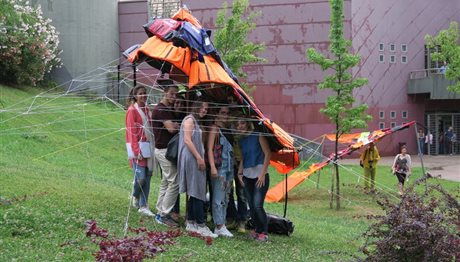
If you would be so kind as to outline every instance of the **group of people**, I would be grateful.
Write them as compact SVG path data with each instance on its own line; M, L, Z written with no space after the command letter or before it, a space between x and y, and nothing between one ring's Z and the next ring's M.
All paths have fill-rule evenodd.
M373 192L375 189L375 179L378 161L380 160L380 156L377 148L372 141L365 150L361 153L360 158L360 164L364 171L364 187L366 192ZM399 194L402 195L404 191L404 183L412 173L411 168L411 158L407 151L406 145L402 145L400 149L400 153L395 156L392 166L392 173L397 177L398 183Z
M178 96L178 87L172 84L164 85L164 95L160 102L151 110L146 102L147 96L145 86L136 86L130 91L126 119L126 140L129 159L134 173L132 196L132 202L140 214L153 217L159 223L171 227L178 227L180 200L180 193L186 193L186 210L185 227L186 231L194 232L207 237L234 237L226 226L229 217L238 222L238 232L244 232L249 213L254 229L249 233L250 237L265 242L268 238L268 222L263 202L269 186L268 168L271 154L267 139L262 134L255 132L251 121L233 116L239 112L230 112L231 103L210 108L210 103L199 98L186 108L185 98ZM156 216L149 208L148 201L152 172L158 162L161 172L161 179L156 207ZM168 160L166 156L169 142L178 134L177 162ZM214 231L210 230L206 224L206 208L207 194L209 194ZM235 190L238 199L236 207L232 196Z
M454 146L457 141L457 137L452 126L449 126L446 132L439 132L438 143L439 146L438 149L439 154L448 154L452 155L455 153ZM433 143L433 134L429 131L425 134L423 129L419 129L417 136L418 143L419 149L421 154L428 152L429 148Z

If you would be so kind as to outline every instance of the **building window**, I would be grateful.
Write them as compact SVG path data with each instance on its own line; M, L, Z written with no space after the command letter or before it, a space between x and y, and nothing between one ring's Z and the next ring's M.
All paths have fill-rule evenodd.
M396 122L391 122L390 124L391 128L397 127L396 126Z
M408 111L402 111L402 118L407 119L408 117Z
M396 117L396 111L391 111L390 113L390 117L391 119L395 119Z
M390 55L390 63L395 63L396 61L396 56L394 55Z
M390 44L389 47L389 51L391 52L395 52L395 44Z
M385 129L385 123L383 122L379 122L379 129Z
M379 119L384 119L385 117L385 112L383 111L379 111Z
M384 61L384 56L385 55L381 54L379 56L379 61L380 63L384 63L385 59Z
M407 44L401 44L401 52L407 52Z
M384 43L379 43L379 51L382 51L383 53L384 49Z
M407 62L407 56L403 55L402 57L401 55L401 62L402 64L406 64Z

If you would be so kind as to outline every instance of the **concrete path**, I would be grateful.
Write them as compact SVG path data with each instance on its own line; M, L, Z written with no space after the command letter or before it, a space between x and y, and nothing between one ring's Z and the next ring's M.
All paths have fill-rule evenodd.
M426 171L430 172L434 176L441 176L441 178L448 180L460 182L460 155L441 155L435 156L423 155L423 163ZM382 157L380 161L378 165L389 166L393 165L394 157ZM419 156L415 155L411 155L412 162L414 167L421 167L421 160ZM343 164L359 164L359 159L343 159L339 161Z

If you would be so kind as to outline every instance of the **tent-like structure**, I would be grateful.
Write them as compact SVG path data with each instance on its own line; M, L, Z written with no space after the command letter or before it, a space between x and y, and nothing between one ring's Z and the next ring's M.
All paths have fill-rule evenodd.
M254 119L260 124L255 127L257 131L268 134L267 138L272 152L271 164L282 174L286 174L299 165L300 161L294 143L294 139L280 127L265 117L252 100L243 90L238 83L238 80L222 59L210 39L211 32L203 28L199 22L186 8L182 8L170 18L155 18L143 27L149 37L142 45L135 45L124 52L124 56L133 64L138 64L145 62L157 69L163 74L168 74L170 79L188 82L188 90L199 90L207 98L217 103L227 103L227 97L232 96L237 103L245 108L247 116Z
M267 193L265 200L268 202L277 202L282 200L288 192L301 183L311 175L326 166L335 159L335 155L333 152L327 159L322 162L313 164L305 171L299 172L295 172L291 175L270 189ZM338 152L338 159L340 159L347 155L348 155L362 147L367 145L372 142L376 142L386 136L398 131L406 129L415 124L415 120L410 122L393 128L388 128L371 132L366 132L350 134L346 134L339 138L339 142L351 144L348 147ZM335 134L333 135L325 135L330 140L335 142Z

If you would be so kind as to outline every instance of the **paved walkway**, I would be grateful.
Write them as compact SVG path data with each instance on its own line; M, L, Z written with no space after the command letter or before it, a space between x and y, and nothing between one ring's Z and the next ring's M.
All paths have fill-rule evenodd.
M451 156L447 155L441 155L435 156L423 155L423 163L426 171L430 172L434 176L440 175L443 179L460 182L460 155L455 155ZM380 161L379 160L379 165L389 166L393 165L394 157L382 157ZM421 159L416 155L411 155L413 166L417 167L421 167ZM340 162L343 164L359 164L359 159L342 159Z

